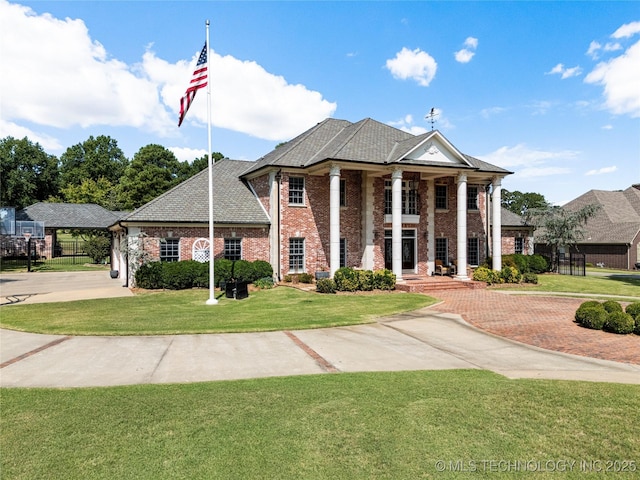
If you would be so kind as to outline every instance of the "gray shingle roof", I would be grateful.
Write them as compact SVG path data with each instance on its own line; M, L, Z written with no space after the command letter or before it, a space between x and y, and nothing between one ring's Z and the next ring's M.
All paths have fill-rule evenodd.
M416 136L372 119L366 118L356 123L335 119L327 119L264 156L248 168L245 174L255 172L267 167L293 167L304 168L329 160L375 164L384 164L400 161L414 165L443 167L442 162L431 162L420 160L408 160L404 158L413 148L433 134L432 132ZM513 173L469 156L463 155L469 165L459 164L454 167L505 174Z
M611 244L630 244L640 231L640 189L631 187L623 191L592 190L566 204L564 208L572 210L577 210L587 205L592 204L600 205L601 207L594 217L587 222L585 239L582 243Z
M120 217L121 212L114 212L107 210L101 206L93 204L49 203L39 202L23 209L16 213L16 220L23 221L39 221L44 222L45 228L70 229L105 229L116 222Z
M269 224L270 220L258 200L245 183L240 179L240 175L246 170L251 162L223 159L213 165L213 182L214 222L219 223L252 224ZM208 167L202 171L168 191L123 218L122 222L169 222L192 223L208 223L209 219L208 198Z
M526 226L524 219L519 215L501 206L501 225L504 227L522 227Z

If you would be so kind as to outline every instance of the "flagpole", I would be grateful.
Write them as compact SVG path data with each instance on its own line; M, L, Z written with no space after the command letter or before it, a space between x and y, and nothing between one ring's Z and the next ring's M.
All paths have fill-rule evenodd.
M209 40L209 20L206 20L206 39L207 71L208 76L207 87L207 120L208 142L208 173L209 221L209 298L206 302L207 305L214 305L218 303L215 297L214 270L214 259L215 255L214 242L214 228L213 205L213 174L211 127L211 81L212 77L209 62L210 57Z

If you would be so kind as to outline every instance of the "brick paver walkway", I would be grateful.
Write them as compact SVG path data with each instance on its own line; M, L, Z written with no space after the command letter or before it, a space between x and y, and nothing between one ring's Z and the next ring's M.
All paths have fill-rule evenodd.
M504 294L494 291L465 289L433 292L435 296L445 302L431 308L440 312L459 314L469 323L485 331L523 343L551 350L590 357L627 363L640 364L640 335L619 335L580 327L574 321L575 310L585 299Z

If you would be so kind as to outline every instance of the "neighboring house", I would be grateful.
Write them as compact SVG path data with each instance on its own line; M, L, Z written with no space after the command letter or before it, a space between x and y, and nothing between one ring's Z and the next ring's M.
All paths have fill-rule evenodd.
M576 210L591 204L601 206L595 216L588 220L585 230L585 237L571 252L585 253L585 262L610 268L625 269L629 270L639 268L640 256L640 184L635 184L623 191L592 190L567 203L563 208ZM545 245L536 245L536 251L544 251Z
M50 256L56 256L54 247L57 242L57 231L70 229L77 230L106 230L117 221L122 212L113 212L95 204L52 203L39 202L16 212L15 222L44 222L44 239L33 239L32 242L37 242L39 249L50 252Z
M502 255L513 254L521 254L530 255L534 253L534 233L535 227L526 224L522 217L510 211L503 207L501 212L502 222Z
M332 274L342 266L366 269L391 269L401 281L404 275L432 275L436 261L457 262L459 279L468 280L466 267L482 264L488 251L499 259L495 268L500 268L502 213L500 205L501 180L511 172L462 153L437 130L416 136L370 119L353 123L343 120L327 119L252 163L225 159L213 165L215 258L262 259L270 262L278 279L288 274L326 270ZM208 170L205 170L123 218L111 227L116 239L114 250L115 268L128 272L125 276L130 280L133 266L143 257L163 260L208 259Z

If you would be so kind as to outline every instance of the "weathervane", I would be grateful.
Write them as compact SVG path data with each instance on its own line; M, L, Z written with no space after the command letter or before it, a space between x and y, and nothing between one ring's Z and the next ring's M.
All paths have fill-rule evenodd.
M425 117L431 124L431 129L433 132L434 128L434 125L439 114L436 110L434 106L430 111Z

